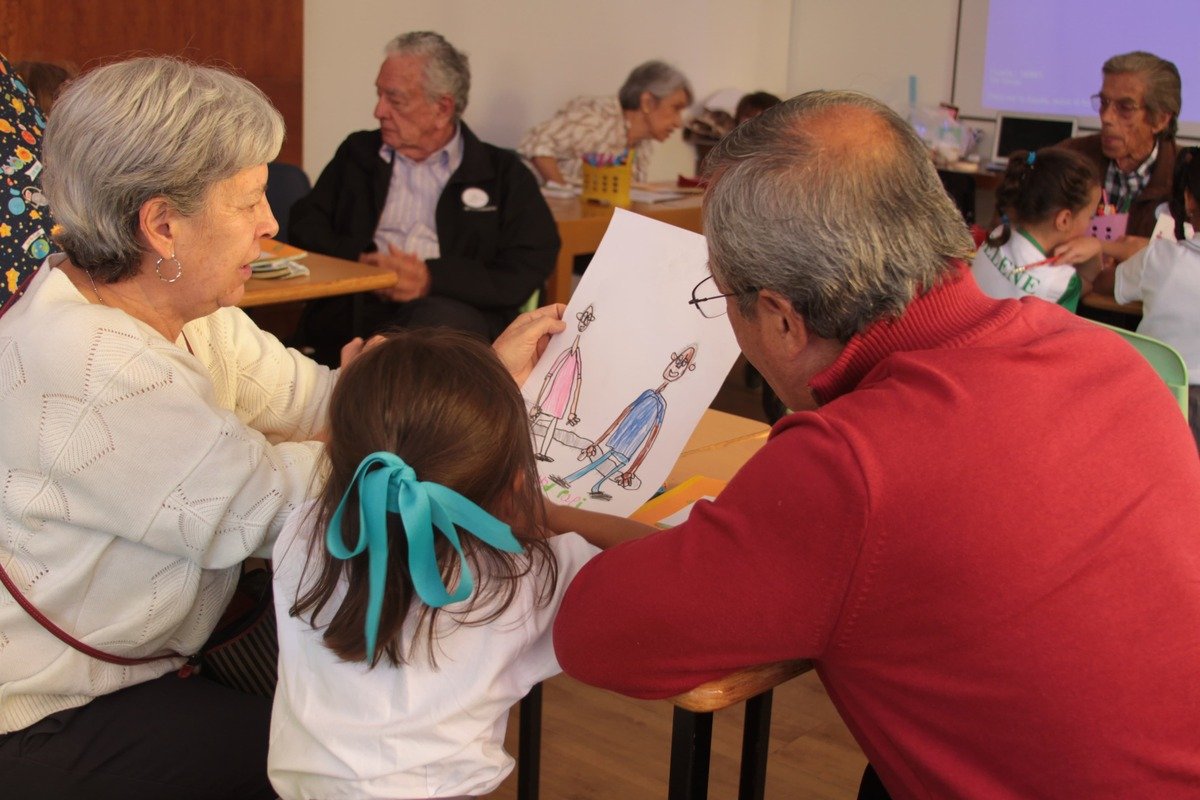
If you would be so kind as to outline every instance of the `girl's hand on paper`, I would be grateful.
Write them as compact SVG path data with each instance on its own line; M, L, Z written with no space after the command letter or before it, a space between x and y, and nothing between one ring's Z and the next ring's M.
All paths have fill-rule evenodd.
M548 344L550 336L566 329L561 318L566 305L554 303L520 315L509 326L492 344L501 361L519 385L523 384Z

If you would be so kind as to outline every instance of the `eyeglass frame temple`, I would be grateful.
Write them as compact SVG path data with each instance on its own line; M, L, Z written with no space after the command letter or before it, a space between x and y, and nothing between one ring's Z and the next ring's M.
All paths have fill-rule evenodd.
M1105 107L1113 107L1120 115L1131 114L1148 107L1144 104L1132 103L1128 108L1124 108L1119 104L1125 99L1119 100L1107 100L1100 94L1098 93L1091 96L1090 100L1094 111L1101 115L1104 111Z

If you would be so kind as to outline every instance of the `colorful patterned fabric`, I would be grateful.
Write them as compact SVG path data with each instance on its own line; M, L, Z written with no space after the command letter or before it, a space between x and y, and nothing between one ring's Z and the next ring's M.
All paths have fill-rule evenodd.
M556 159L560 171L565 179L579 181L582 175L582 156L586 153L606 153L616 156L626 149L628 133L623 112L616 97L579 97L570 101L552 117L529 130L519 144L517 150L525 159L548 156ZM643 140L633 147L633 159L632 175L634 181L646 181L653 141Z
M0 190L0 314L4 313L20 296L33 273L51 251L52 245L48 233L52 225L46 199L40 188L40 142L45 126L45 120L25 85L12 69L8 61L0 53L0 171L3 177L3 186Z

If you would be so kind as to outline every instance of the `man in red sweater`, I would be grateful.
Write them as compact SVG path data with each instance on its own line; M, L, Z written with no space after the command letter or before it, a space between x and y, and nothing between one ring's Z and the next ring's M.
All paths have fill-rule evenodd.
M569 587L555 627L555 648L565 671L582 681L641 698L665 698L751 664L811 658L829 694L893 798L1194 797L1200 789L1200 464L1188 427L1169 391L1144 359L1118 337L1041 299L995 301L981 295L960 261L972 250L967 230L943 191L923 145L899 117L872 99L848 93L810 93L770 110L726 137L714 152L704 214L713 278L743 351L794 412L776 425L768 442L713 503L699 502L686 524L617 545L589 563ZM552 528L573 527L603 545L646 532L629 522L564 508L551 514Z

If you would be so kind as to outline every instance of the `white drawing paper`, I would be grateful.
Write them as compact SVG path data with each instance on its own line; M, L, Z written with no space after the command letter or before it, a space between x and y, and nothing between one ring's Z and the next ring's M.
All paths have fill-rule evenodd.
M711 502L715 500L714 496L706 495L686 505L686 506L658 521L656 526L662 528L668 528L678 526L687 520L696 502L702 499Z
M531 432L544 492L556 502L626 516L652 497L668 475L689 436L730 371L739 350L726 316L707 319L689 302L694 286L708 276L704 236L617 208L605 236L563 315L568 329L552 340L522 389L530 413Z

